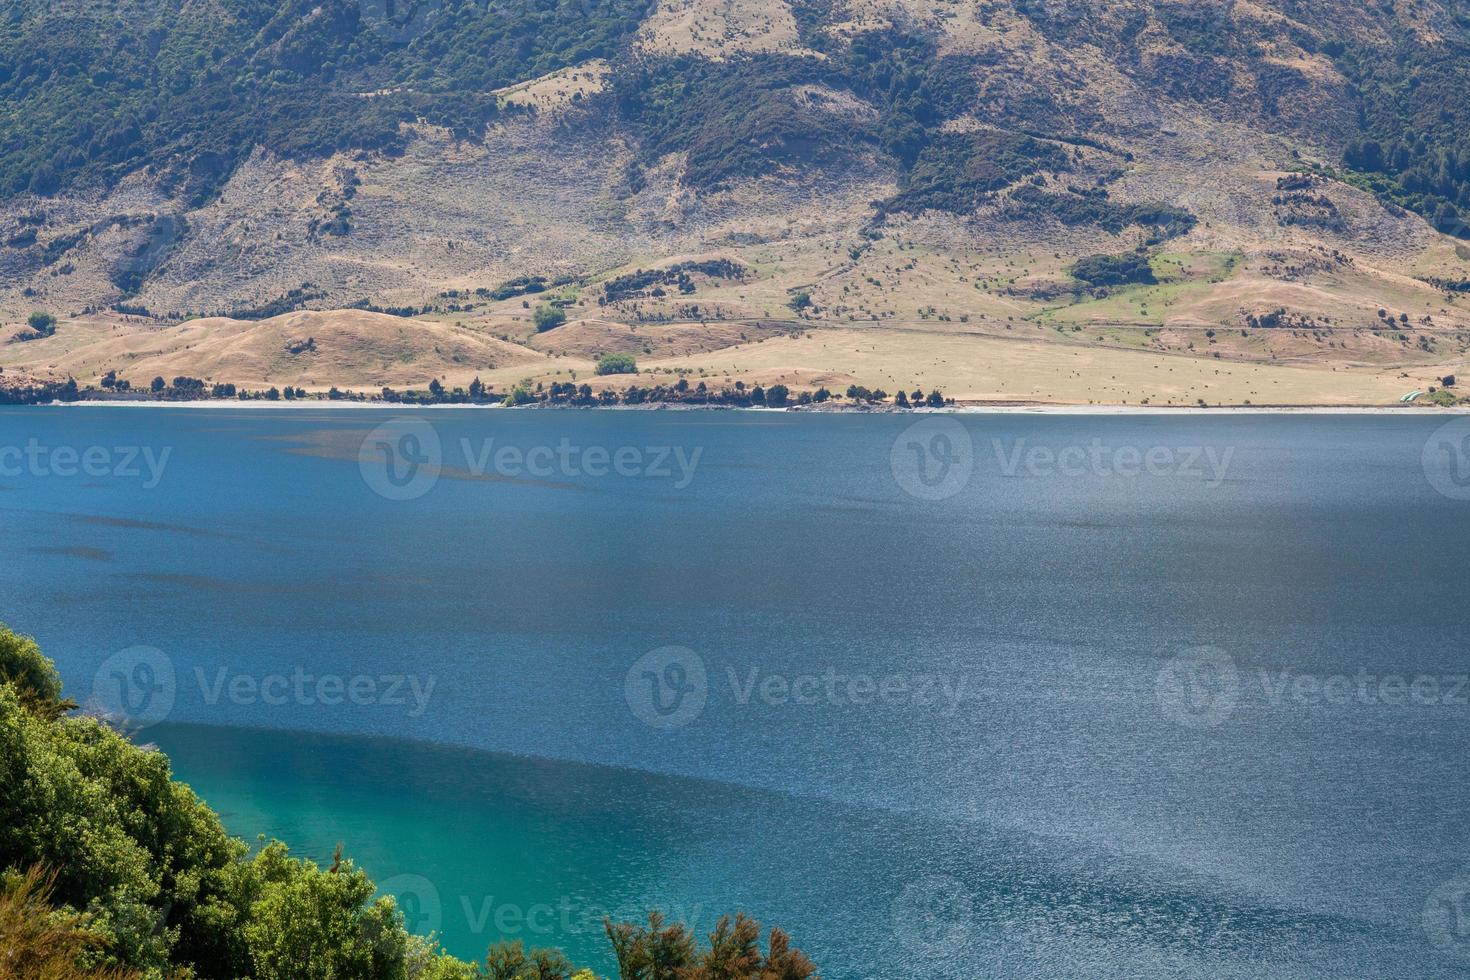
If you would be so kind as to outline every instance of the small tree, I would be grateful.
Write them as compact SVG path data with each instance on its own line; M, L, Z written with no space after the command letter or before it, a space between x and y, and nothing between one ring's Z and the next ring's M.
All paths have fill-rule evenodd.
M57 322L55 316L48 312L37 310L30 314L27 321L29 327L38 333L47 336L54 334Z
M160 393L165 389L166 385L164 378L160 376L156 376L152 381L150 385L151 392Z
M606 354L599 358L596 364L595 371L597 375L626 374L638 373L636 363L632 356L625 354Z
M566 313L561 308L548 303L544 303L537 307L533 315L533 321L538 332L542 332L552 329L565 323L567 319Z

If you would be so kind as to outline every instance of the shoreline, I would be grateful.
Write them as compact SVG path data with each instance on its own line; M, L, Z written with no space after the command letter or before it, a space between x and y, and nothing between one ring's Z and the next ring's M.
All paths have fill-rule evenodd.
M6 406L0 408L152 408L206 410L287 411L352 411L357 410L402 411L467 410L601 412L713 411L789 414L906 415L997 415L1020 414L1122 416L1126 415L1303 414L1361 415L1413 414L1418 415L1470 415L1470 407L1415 405L1284 405L1155 406L1151 405L1032 403L962 404L952 406L911 408L842 406L769 408L749 406L672 404L592 406L507 406L499 404L429 404L341 401L243 402L225 399L206 399L190 401L156 400L89 400Z

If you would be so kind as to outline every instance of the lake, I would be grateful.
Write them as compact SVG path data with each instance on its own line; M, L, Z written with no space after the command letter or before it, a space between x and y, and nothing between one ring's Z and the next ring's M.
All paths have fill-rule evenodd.
M62 407L0 410L0 619L40 640L78 702L122 716L245 838L264 833L322 860L339 841L403 906L411 924L469 958L500 937L563 947L577 962L613 971L600 920L659 907L708 932L721 913L743 910L789 931L830 980L901 977L1454 977L1470 968L1470 696L1464 570L1470 551L1470 420L1428 415L960 415Z

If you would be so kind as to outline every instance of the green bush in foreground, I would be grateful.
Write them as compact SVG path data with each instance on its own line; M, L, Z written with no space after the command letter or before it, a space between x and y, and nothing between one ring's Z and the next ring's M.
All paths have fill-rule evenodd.
M33 641L0 625L0 980L90 978L323 980L596 980L589 970L578 973L558 950L523 950L519 943L493 946L481 966L446 955L433 939L410 935L392 897L377 897L373 880L339 852L329 868L290 855L285 845L272 840L251 857L244 842L227 834L218 816L185 785L173 780L168 757L155 749L140 748L96 718L73 714L53 665ZM655 912L647 928L607 922L623 980L806 980L816 972L779 930L771 930L768 955L756 949L759 926L742 916L722 920L702 953L682 925L666 926ZM676 962L660 951L671 942L680 951Z

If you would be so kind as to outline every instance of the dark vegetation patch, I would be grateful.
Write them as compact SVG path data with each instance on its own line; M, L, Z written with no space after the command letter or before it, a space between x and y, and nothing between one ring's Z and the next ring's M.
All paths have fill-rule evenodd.
M906 169L914 164L940 125L962 113L977 98L972 62L958 57L940 57L933 40L894 29L860 34L844 47L820 38L828 58L765 54L737 57L718 62L692 56L634 59L615 75L613 90L619 113L637 131L645 164L677 151L688 154L685 182L705 190L726 186L732 179L760 176L784 167L826 166L843 161L862 146L876 146L893 155ZM812 83L844 91L874 107L875 119L859 121L810 108L794 97L794 88Z
M1060 171L1067 169L1070 161L1067 153L1055 144L1013 133L987 131L976 133L939 133L929 140L909 173L906 188L885 203L886 210L914 214L930 209L962 214L971 212L992 193L1041 170Z
M696 286L691 276L698 274L713 278L740 281L746 277L746 269L738 263L728 259L682 262L660 269L642 270L616 277L604 283L600 304L650 296L657 298L667 294L663 286L669 286L684 294L694 293Z
M1050 192L1032 185L1025 185L1011 194L1007 202L1008 213L1014 217L1030 219L1053 218L1068 226L1094 225L1118 235L1131 226L1152 230L1148 243L1155 243L1187 233L1197 222L1197 218L1189 212L1174 206L1156 203L1120 204L1113 202L1103 192L1079 193L1070 189L1065 193Z
M1099 254L1082 258L1067 270L1075 279L1095 287L1131 284L1155 284L1157 281L1147 253L1132 252L1117 255Z
M1363 137L1347 144L1341 161L1358 184L1386 201L1421 215L1442 232L1470 240L1470 132L1470 41L1470 18L1461 17L1444 27L1448 33L1436 45L1427 45L1405 31L1388 50L1335 41L1330 50L1340 71L1350 80L1358 105Z
M288 157L316 156L347 148L394 149L400 142L399 124L421 118L466 136L477 135L498 111L490 90L592 58L614 56L645 15L649 2L538 0L488 6L469 0L446 0L425 34L401 44L373 29L353 0L240 0L220 6L161 0L154 4L54 4L44 0L20 0L0 16L0 196L29 191L45 195L70 187L107 187L129 172L150 166L196 205L208 199L256 145Z

